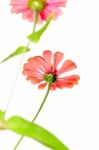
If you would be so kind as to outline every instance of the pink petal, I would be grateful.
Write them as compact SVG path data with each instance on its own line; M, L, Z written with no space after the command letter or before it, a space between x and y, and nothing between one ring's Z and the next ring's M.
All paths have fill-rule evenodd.
M67 88L72 88L74 86L70 83L66 83L59 81L57 82L56 83L56 87L60 89Z
M27 9L23 11L22 15L23 19L27 19L31 22L33 22L34 18L34 14L32 10L28 9Z
M74 62L70 60L66 60L61 67L57 72L58 77L59 75L71 70L75 69L77 67L75 63Z
M19 13L24 11L27 10L27 4L28 0L11 0L10 5L12 6L12 10L11 8L12 12Z
M56 90L56 84L54 83L52 83L50 89L51 90Z
M37 70L33 71L28 69L24 69L22 73L27 76L33 76L43 79L43 75L38 72Z
M30 81L34 84L37 84L43 81L43 80L36 77L31 76L26 78L28 79L26 80L32 80Z
M33 62L35 63L28 63L24 64L24 68L22 69L24 69L23 74L25 70L27 70L25 71L31 70L32 73L36 75L43 76L44 72L41 67L41 65L40 67L37 63Z
M51 71L51 64L52 52L49 50L47 50L43 52L43 58L45 59L46 65L48 70Z
M46 20L47 20L51 15L53 19L55 19L62 14L62 13L61 9L56 7L46 6L46 7L43 11L43 15L45 16Z
M49 5L54 4L56 7L58 3L59 7L60 6L66 5L64 4L68 1L66 0L47 0L47 2Z
M47 83L43 83L39 85L38 88L40 89L44 89L47 85Z
M29 0L11 0L10 5L18 6L22 5L24 5L22 6L27 5L28 1Z
M46 63L44 59L45 58L43 58L40 56L36 56L31 58L27 61L32 65L32 68L37 70L38 69L43 72L46 72L47 69L45 63Z
M62 77L64 78L59 78L56 82L56 86L61 89L63 88L67 88L65 87L70 88L71 88L75 85L78 84L78 80L81 78L77 75L70 75L72 76Z
M47 0L47 5L45 9L44 10L45 13L47 17L45 18L47 18L53 14L54 14L53 20L54 19L55 19L62 14L62 12L60 8L61 7L65 7L65 5L67 1L68 0Z
M56 68L62 60L63 58L63 53L57 52L56 52L53 57L53 68L56 69Z
M78 75L70 75L70 76L59 78L57 79L60 81L69 81L76 84L76 82L77 84L79 79L80 81L80 76Z

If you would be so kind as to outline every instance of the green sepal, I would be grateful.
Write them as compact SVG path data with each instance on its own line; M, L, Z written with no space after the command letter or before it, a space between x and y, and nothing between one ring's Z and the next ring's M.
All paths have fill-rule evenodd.
M29 35L28 34L28 39L33 42L36 43L38 42L43 34L46 30L50 23L52 19L51 16L47 21L45 25L39 30Z
M12 53L0 62L0 64L12 58L13 57L14 57L23 53L26 52L30 51L30 49L24 46L21 46L19 47Z

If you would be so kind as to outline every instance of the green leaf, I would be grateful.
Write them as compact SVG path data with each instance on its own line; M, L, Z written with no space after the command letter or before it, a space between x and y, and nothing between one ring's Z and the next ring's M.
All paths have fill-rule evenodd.
M10 118L6 123L6 128L15 132L22 135L32 138L36 140L44 145L45 145L50 148L54 150L69 150L60 140L47 130L43 128L36 124L32 123L31 123L28 121L18 116L14 116Z
M0 110L0 121L3 120L5 112L4 112Z
M13 57L14 57L25 52L31 51L30 50L30 49L24 46L21 46L18 48L12 53L8 56L2 61L1 60L0 64L12 58Z
M0 110L0 130L1 130L5 129L4 124L4 118L5 112L4 112Z
M50 17L47 21L45 25L39 30L38 31L33 33L28 36L28 39L33 42L36 43L39 41L42 35L46 30L50 23L52 18Z

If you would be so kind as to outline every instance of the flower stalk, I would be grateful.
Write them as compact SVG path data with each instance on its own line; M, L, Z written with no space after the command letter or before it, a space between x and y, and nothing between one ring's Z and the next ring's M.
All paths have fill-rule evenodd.
M51 82L49 82L48 85L47 91L40 106L34 117L32 121L32 123L35 121L42 109L47 98L50 90ZM21 136L21 137L17 143L13 150L16 150L21 142L23 140L24 136Z

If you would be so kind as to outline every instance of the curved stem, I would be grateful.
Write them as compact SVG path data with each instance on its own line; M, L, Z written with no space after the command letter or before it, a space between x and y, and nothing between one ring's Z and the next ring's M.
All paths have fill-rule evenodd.
M28 42L24 50L23 49L22 57L20 61L20 62L17 72L14 82L12 86L12 88L9 96L7 105L5 111L5 116L7 112L12 99L13 94L15 90L16 84L18 77L21 67L21 66L23 62L25 53L27 50L30 44L30 41L28 41ZM38 11L35 12L35 17L33 29L32 33L36 32L35 31L36 26L38 18Z
M35 121L39 114L48 96L50 89L51 83L49 83L48 86L47 91L40 106L34 117L32 121L32 123ZM25 136L21 136L21 137L17 143L13 150L16 150L19 145L23 139L24 137Z
M41 104L39 108L32 121L32 123L35 121L41 110L46 100L50 90L51 83L49 83L48 86L47 91Z

